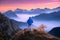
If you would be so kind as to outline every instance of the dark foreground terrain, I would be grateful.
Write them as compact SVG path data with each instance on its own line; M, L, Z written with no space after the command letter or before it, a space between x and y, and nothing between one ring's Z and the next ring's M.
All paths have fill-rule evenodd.
M23 30L22 30L17 33L13 36L11 40L60 40L60 39L49 34L35 29L29 30L30 29L25 29Z

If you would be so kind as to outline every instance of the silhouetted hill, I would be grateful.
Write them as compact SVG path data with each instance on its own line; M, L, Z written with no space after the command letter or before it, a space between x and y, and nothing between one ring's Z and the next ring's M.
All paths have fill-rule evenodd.
M34 19L41 20L60 20L60 11L56 12L54 12L49 14L43 13L37 16L33 17Z
M56 27L52 29L49 33L55 36L60 38L60 27Z
M17 26L14 22L5 16L1 13L0 14L0 37L1 39L0 40L9 40L14 34L20 30L19 26L18 28Z

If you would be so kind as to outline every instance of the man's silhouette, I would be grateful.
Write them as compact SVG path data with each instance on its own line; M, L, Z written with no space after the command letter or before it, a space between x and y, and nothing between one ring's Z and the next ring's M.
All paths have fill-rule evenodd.
M31 17L29 17L28 21L27 19L28 27L30 27L32 25L33 21Z

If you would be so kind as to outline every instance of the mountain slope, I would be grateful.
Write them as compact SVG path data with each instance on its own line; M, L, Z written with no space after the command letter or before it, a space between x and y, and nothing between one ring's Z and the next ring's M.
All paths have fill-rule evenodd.
M9 18L16 18L18 16L15 14L16 13L11 10L6 11L8 12L2 13Z
M16 24L14 24L14 22L5 16L1 13L0 14L0 34L1 38L0 36L1 39L0 40L9 40L14 34L20 30L19 26L18 28Z

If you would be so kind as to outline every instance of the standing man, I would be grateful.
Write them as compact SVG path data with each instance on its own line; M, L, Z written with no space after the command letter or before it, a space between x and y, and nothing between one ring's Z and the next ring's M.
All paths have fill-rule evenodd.
M27 19L28 27L28 28L32 25L33 21L31 17L29 17L28 21Z

